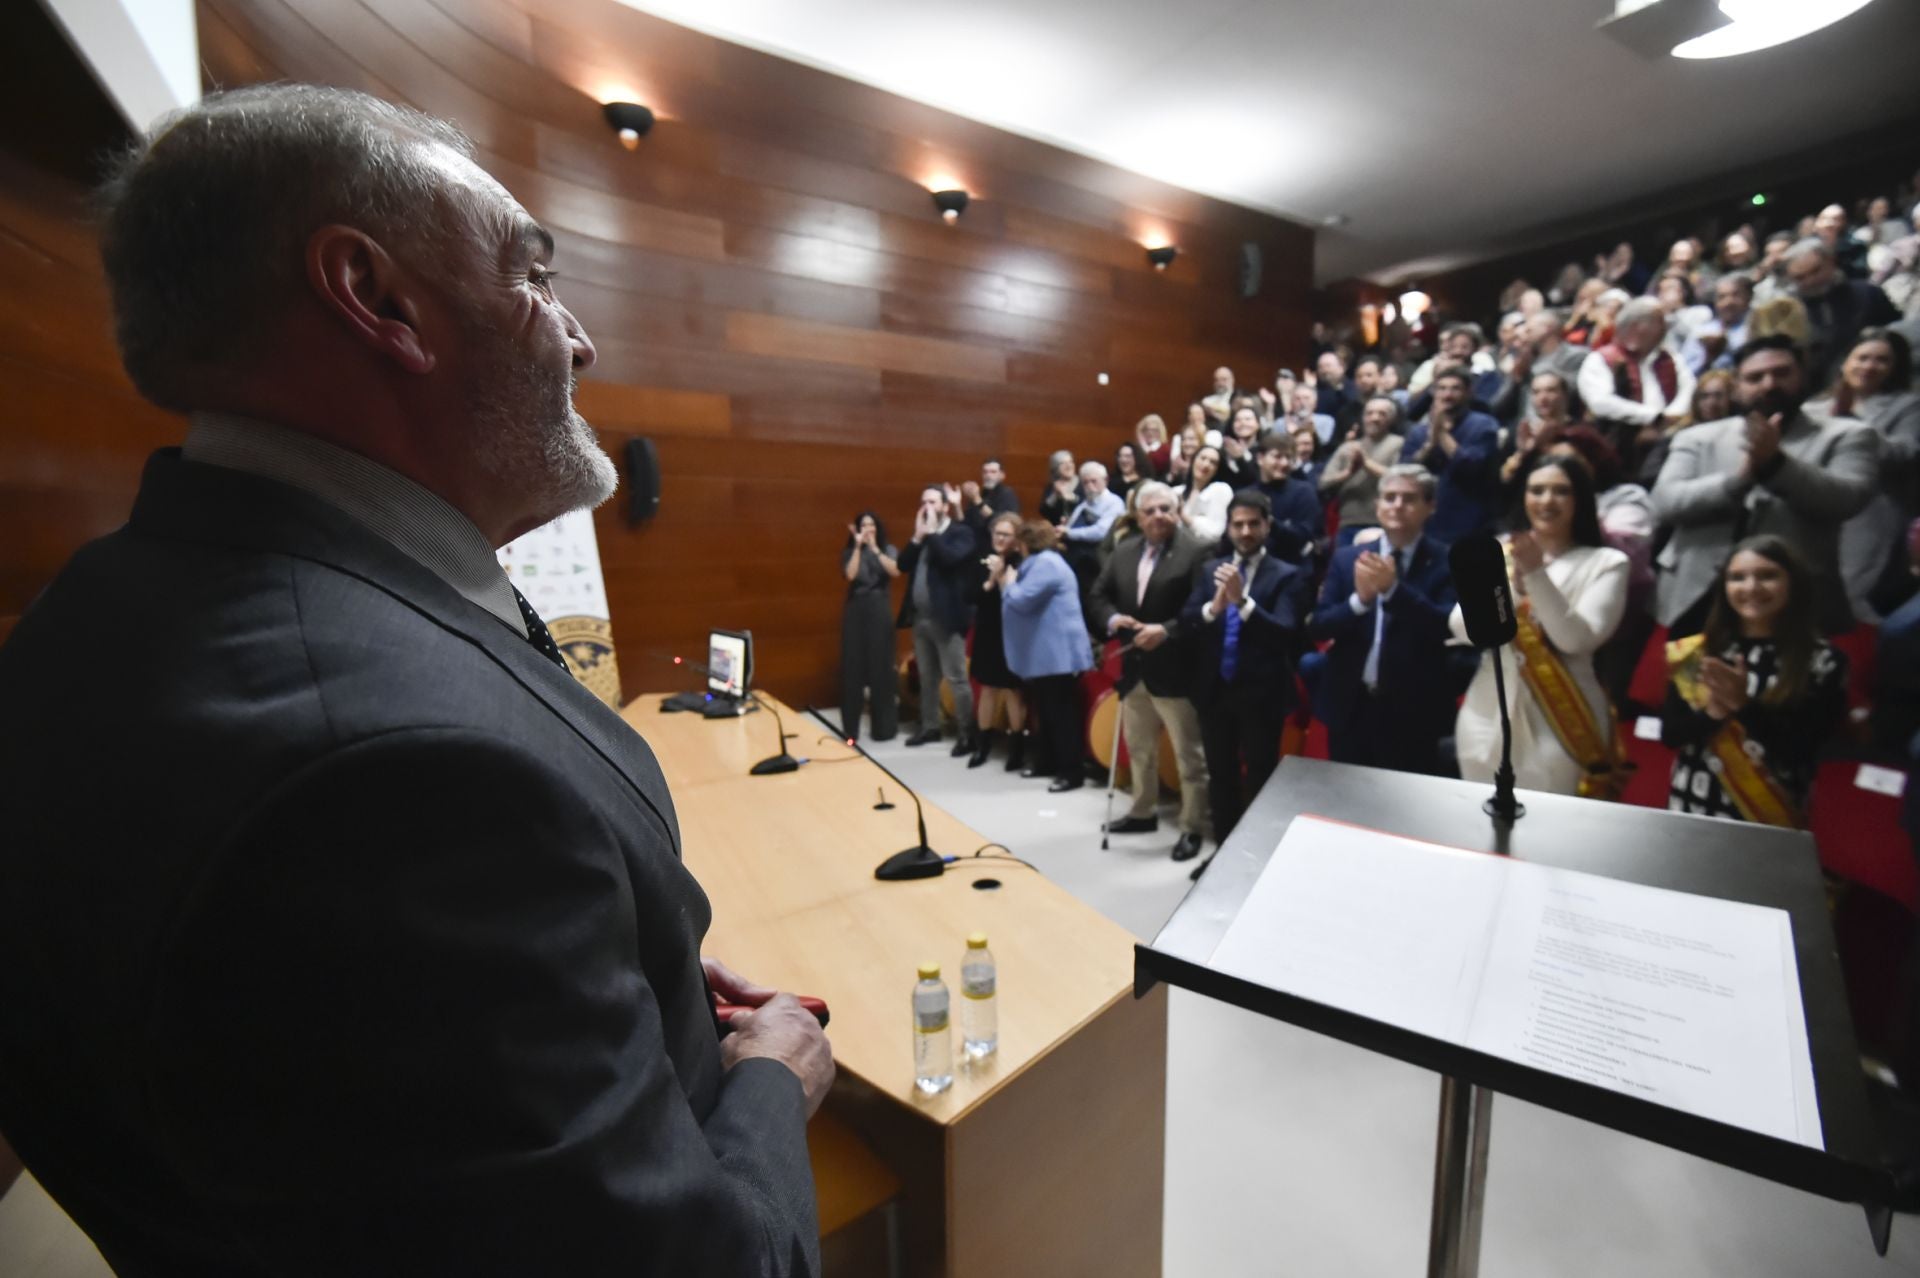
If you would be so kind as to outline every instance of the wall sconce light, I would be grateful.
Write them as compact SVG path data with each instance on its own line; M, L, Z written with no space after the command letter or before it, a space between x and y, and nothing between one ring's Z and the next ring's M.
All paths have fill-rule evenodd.
M1146 258L1156 271L1164 271L1176 259L1178 251L1176 246L1164 245L1146 249Z
M932 200L946 224L954 224L970 202L969 193L962 189L955 188L931 191Z
M626 149L634 150L651 129L655 121L654 112L647 107L636 103L617 101L604 104L603 113L608 123L615 131L621 143Z

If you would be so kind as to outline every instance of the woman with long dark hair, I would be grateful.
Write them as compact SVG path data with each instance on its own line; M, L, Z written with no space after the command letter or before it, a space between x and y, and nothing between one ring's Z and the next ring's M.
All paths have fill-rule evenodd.
M981 579L975 590L974 624L969 674L979 686L975 704L977 730L969 768L981 767L989 757L997 734L992 725L1002 704L1006 707L1010 750L1006 768L1016 772L1024 765L1026 716L1021 680L1008 666L1003 637L1003 608L998 569L1003 569L1016 544L1016 533L1023 520L1016 512L1004 512L995 516L987 526L988 553L983 557Z
M897 733L897 674L894 662L895 639L894 616L890 598L891 582L899 573L896 548L887 541L883 522L874 510L865 510L848 527L848 537L843 551L842 570L848 585L843 609L840 706L843 734L850 739L858 738L862 705L870 705L872 740L891 740Z
M1804 829L1806 801L1820 746L1846 717L1847 659L1821 637L1810 573L1782 538L1769 535L1751 538L1736 546L1723 571L1702 633L1667 644L1670 683L1662 716L1662 740L1676 751L1668 804L1672 810Z
M1594 668L1593 655L1619 627L1626 608L1629 571L1627 556L1603 543L1592 474L1577 457L1544 457L1535 462L1522 481L1522 499L1514 530L1504 539L1516 605L1518 637L1496 653L1503 662L1516 782L1519 787L1593 797L1616 797L1626 774L1607 697ZM1492 663L1496 652L1485 654L1457 716L1456 741L1461 775L1469 780L1491 781L1501 756L1500 706ZM1462 610L1456 606L1449 620L1454 635L1467 639Z
M1227 512L1234 490L1219 477L1223 463L1221 449L1213 445L1203 445L1195 455L1191 465L1188 485L1180 512L1181 520L1203 544L1210 545L1219 540L1224 533Z
M1125 441L1117 447L1113 466L1109 474L1109 490L1124 501L1134 486L1158 478L1154 466L1148 454L1139 444Z
M1905 338L1888 328L1864 328L1847 352L1829 392L1805 405L1814 417L1850 417L1864 423L1880 437L1880 490L1867 508L1841 526L1840 568L1855 615L1877 622L1879 615L1868 602L1907 523L1920 514L1920 396L1912 391L1912 353Z

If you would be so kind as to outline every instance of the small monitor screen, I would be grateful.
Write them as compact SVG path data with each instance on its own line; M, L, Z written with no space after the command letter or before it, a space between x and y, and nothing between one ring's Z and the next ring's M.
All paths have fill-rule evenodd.
M711 693L738 698L745 696L750 680L750 638L745 634L723 631L711 631L709 636L708 675L708 688Z

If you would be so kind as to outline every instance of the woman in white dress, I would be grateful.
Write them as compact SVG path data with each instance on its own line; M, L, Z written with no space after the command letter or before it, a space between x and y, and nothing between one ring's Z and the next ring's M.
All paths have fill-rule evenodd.
M1522 614L1523 639L1533 636L1532 652L1524 642L1501 647L1513 739L1512 757L1517 787L1564 794L1616 792L1623 773L1606 770L1619 761L1609 702L1594 669L1593 654L1620 626L1627 603L1629 572L1628 556L1603 544L1592 475L1578 458L1541 458L1525 475L1522 494L1524 526L1505 538L1516 603ZM1490 653L1484 655L1457 717L1456 742L1461 775L1468 780L1491 781L1501 758L1501 735L1496 684ZM1464 641L1467 632L1458 606L1449 618L1453 634ZM1557 706L1551 693L1565 692Z
M1218 478L1222 465L1222 453L1219 447L1210 444L1202 447L1193 455L1189 480L1180 513L1181 521L1203 545L1211 546L1219 541L1225 530L1228 509L1233 497L1233 488Z

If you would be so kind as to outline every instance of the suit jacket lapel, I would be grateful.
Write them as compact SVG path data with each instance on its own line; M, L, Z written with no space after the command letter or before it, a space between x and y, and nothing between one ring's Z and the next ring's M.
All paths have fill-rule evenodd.
M663 774L641 737L572 678L489 613L466 600L439 577L336 508L285 484L236 471L183 461L177 449L163 449L149 459L130 524L139 531L156 536L279 553L325 565L363 581L457 637L485 651L505 673L564 722L626 780L667 829L678 855L680 841Z

